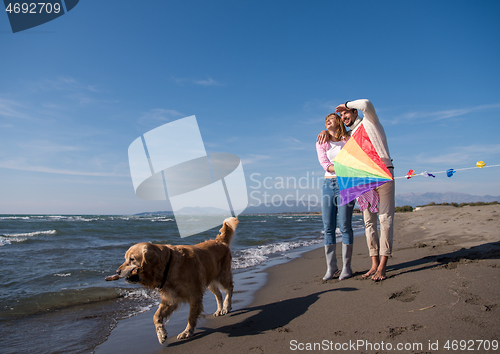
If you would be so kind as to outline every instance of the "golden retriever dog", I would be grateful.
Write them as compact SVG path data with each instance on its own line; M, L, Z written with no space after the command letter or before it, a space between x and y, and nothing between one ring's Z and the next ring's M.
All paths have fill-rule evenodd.
M217 302L217 310L213 316L221 316L226 314L230 311L233 291L233 284L231 266L232 259L229 245L239 221L233 217L225 220L216 238L193 246L189 245L159 245L148 243L142 243L136 244L129 248L125 255L125 262L117 269L117 275L108 278L112 280L123 278L130 283L137 283L147 288L158 290L161 296L161 303L153 318L159 342L163 344L168 336L163 322L176 310L181 303L188 303L190 307L187 328L176 337L182 339L192 336L199 317L203 309L202 301L204 293L207 288L214 294ZM219 286L226 294L224 301Z

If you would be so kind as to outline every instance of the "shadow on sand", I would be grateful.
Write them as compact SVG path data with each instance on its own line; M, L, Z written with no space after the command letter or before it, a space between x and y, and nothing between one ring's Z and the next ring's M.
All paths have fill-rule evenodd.
M395 271L398 273L388 276L388 278L404 274L440 267L444 267L450 269L458 267L458 263L469 260L500 259L500 241L488 243L472 247L467 249L463 248L457 251L448 253L423 257L412 261L387 266L387 271Z
M284 327L294 319L300 316L306 312L310 306L316 302L321 294L337 291L356 291L356 288L345 287L343 288L331 289L301 297L294 298L254 307L244 308L230 313L229 316L235 317L250 313L254 313L249 318L244 318L238 323L217 328L212 329L200 327L198 331L194 336L182 341L169 344L168 346L173 346L180 345L188 341L198 339L215 332L227 333L231 337L236 337L254 335L270 330L280 330L287 331Z

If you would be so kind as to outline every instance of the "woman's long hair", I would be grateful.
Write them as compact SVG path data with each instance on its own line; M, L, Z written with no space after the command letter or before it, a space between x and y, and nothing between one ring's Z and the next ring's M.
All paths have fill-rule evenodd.
M334 135L330 137L333 138L337 141L344 140L348 140L350 135L349 134L346 129L344 124L341 119L339 115L335 113L331 113L326 116L325 120L325 124L328 119L336 119L337 123L337 127L338 127L334 134Z

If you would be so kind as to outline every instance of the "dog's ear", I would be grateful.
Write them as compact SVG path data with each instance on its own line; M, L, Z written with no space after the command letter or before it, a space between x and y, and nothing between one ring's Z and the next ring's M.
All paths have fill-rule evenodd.
M142 249L142 255L141 268L143 268L146 263L147 265L148 250L149 244L145 244Z
M225 238L226 236L227 228L228 228L226 224L227 223L223 223L223 226L220 228L219 233L216 238L221 240Z
M160 248L161 256L163 263L165 263L169 262L172 256L172 252L170 248L166 246Z
M158 250L156 246L153 244L148 243L143 246L142 253L142 257L141 268L143 268L146 264L158 262L159 256Z

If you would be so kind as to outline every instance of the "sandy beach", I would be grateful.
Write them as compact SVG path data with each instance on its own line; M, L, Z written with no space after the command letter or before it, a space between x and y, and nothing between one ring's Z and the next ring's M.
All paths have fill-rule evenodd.
M177 328L167 326L169 338L163 348L156 342L151 318L153 313L148 313L151 324L135 328L135 333L145 334L141 344L144 352L167 353L199 353L204 352L231 353L284 353L301 351L322 352L384 353L388 352L409 353L498 352L500 336L500 205L460 207L444 206L427 207L415 212L397 214L395 218L394 255L389 261L387 279L381 283L360 277L370 266L365 237L355 237L353 265L354 277L343 281L333 280L324 282L325 260L322 247L315 249L291 261L268 268L266 284L256 292L252 302L235 310L225 317L213 318L208 314L197 328L193 337L186 340L176 340Z

